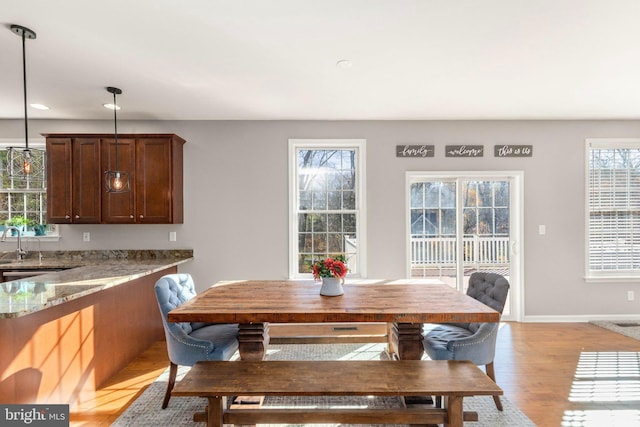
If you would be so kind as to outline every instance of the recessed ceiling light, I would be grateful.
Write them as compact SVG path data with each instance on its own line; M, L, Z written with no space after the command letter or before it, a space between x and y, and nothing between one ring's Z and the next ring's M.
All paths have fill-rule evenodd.
M33 103L29 105L32 106L30 107L40 110L47 110L51 109L47 106L42 104L34 103Z
M350 60L343 59L345 60L341 60L337 61L336 65L338 68L345 69L351 68L353 64L352 63Z
M110 103L106 104L103 104L104 107L111 110L120 110L120 107L118 105Z

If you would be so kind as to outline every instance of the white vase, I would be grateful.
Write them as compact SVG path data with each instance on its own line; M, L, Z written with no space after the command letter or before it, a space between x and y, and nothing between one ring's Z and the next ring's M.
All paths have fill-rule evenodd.
M322 277L322 285L320 291L320 295L327 296L338 296L344 294L343 285L344 279L340 278L332 277Z

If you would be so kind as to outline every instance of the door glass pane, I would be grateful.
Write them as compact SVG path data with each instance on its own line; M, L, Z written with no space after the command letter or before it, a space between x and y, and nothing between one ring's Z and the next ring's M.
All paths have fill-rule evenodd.
M455 209L441 209L442 221L442 235L451 236L455 236L456 224L456 213Z
M491 182L482 182L478 184L478 205L481 206L489 206L489 207L493 205L492 188L493 187Z
M416 209L411 209L411 235L422 235L425 233L424 228L424 214L422 210Z
M472 209L466 208L463 210L464 220L464 235L474 235L478 233L477 228L477 209Z
M464 202L464 206L470 206L475 207L477 204L477 184L474 182L464 182L462 186L463 188Z
M430 236L437 236L441 234L440 230L439 211L435 209L429 209L424 211L425 235Z
M412 185L410 189L411 199L411 208L423 208L423 201L424 183L417 183Z
M498 182L494 182L495 196L495 206L504 207L509 207L509 183L504 181L500 181Z
M425 183L424 190L424 199L425 199L423 207L439 207L440 203L439 199L440 197L440 193L441 183L435 183L429 182L431 183Z
M478 227L477 234L482 235L487 235L492 236L494 228L493 225L493 208L478 208Z
M456 201L456 197L455 182L446 182L441 184L441 206L444 208L455 208Z

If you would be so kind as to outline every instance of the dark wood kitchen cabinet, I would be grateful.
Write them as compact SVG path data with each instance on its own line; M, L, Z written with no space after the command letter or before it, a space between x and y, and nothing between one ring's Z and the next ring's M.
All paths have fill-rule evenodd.
M102 211L104 223L136 223L135 214L135 189L133 185L136 179L135 166L135 152L136 140L133 138L124 138L118 137L118 170L129 172L131 191L126 193L107 193L103 178L102 203ZM115 138L107 138L102 140L103 171L110 170L115 170Z
M52 223L99 223L101 216L100 193L101 174L100 161L100 147L99 140L94 138L47 138L47 194L53 196L47 197L47 222Z
M118 134L118 169L130 173L130 193L107 193L104 183L104 171L115 168L115 140L112 134L46 134L47 146L47 218L49 223L129 223L166 224L183 223L183 139L173 134ZM97 210L92 217L89 211L90 206ZM92 144L93 150L88 149Z
M136 178L135 182L136 206L136 220L140 223L156 224L161 223L183 223L183 153L182 146L185 141L174 135L170 137L157 137L141 138L136 141Z
M46 162L47 198L46 202L47 208L47 222L55 224L66 223L71 223L72 207L72 172L72 146L70 138L56 138L52 137L46 139Z

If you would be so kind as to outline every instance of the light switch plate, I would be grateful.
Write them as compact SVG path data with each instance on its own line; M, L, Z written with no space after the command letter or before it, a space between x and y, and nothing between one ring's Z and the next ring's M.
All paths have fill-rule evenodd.
M83 232L83 241L86 242L90 242L90 232Z
M170 231L169 234L169 241L171 242L175 242L177 239L177 233L174 231Z

